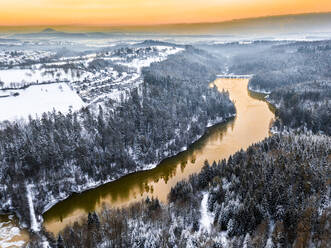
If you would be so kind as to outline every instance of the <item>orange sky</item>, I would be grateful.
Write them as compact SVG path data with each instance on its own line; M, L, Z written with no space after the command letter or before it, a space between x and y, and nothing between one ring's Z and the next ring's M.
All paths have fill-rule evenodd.
M276 15L331 11L331 0L0 0L0 26L13 25L114 25L166 24L172 23L212 22L243 18Z

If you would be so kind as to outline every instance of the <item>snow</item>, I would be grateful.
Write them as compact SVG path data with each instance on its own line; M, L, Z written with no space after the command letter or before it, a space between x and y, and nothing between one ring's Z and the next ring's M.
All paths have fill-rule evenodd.
M71 90L67 84L63 83L58 84L34 85L29 87L23 90L8 90L0 91L0 95L9 95L15 93L19 93L19 96L11 96L0 98L0 121L8 120L13 121L22 118L27 118L30 114L33 118L36 115L40 115L44 112L52 111L54 109L63 113L67 113L70 108L74 111L81 109L84 105L84 104L80 97L75 92Z
M30 218L31 230L35 232L39 232L40 230L40 225L37 220L35 214L35 212L33 202L33 198L31 190L31 187L34 185L27 185L26 187L27 191L28 205L29 203Z
M128 74L124 72L122 76L118 78L116 74L111 75L116 78L113 82L121 86L121 89L114 89L109 92L100 95L93 100L90 104L96 103L103 99L108 98L120 103L121 94L125 95L126 88L135 88L139 86L143 81L141 77L141 71L143 67L149 67L152 63L156 62L160 62L166 59L170 55L175 54L184 50L183 48L172 47L166 46L151 46L158 51L158 55L140 57L132 59L133 60L129 62L121 60L123 59L119 57L103 58L105 59L109 59L116 62L117 64L129 67L130 68L134 68L135 73Z
M25 243L24 241L20 240L13 241L13 238L16 236L20 235L20 229L12 225L11 221L6 221L8 222L4 222L0 223L0 246L1 248L14 247L22 247Z
M68 81L78 80L78 78L74 76L76 75L71 73L69 69L67 74L63 69L51 68L53 69L35 69L37 70L31 69L18 69L0 70L0 79L4 84L4 88L12 88L14 84L18 86L20 85L22 86L25 84L39 83L43 82Z
M152 63L156 62L160 62L164 60L170 55L175 54L184 50L183 48L176 48L164 46L153 46L159 51L159 55L157 56L153 56L142 59L140 58L133 59L131 62L122 63L118 63L129 67L133 67L136 68L139 74L140 74L142 68L150 66Z
M185 49L169 46L152 46L148 49L144 48L132 49L132 51L119 57L112 53L93 53L82 56L62 57L57 60L53 59L46 63L38 63L38 58L45 56L45 53L36 53L36 59L37 63L30 66L23 66L18 61L23 61L21 57L31 53L22 53L14 67L10 69L0 69L0 81L4 84L0 86L4 89L16 89L31 85L58 83L67 83L77 91L81 98L86 102L90 104L99 102L105 99L110 98L117 102L120 101L121 92L125 93L126 89L131 89L136 87L143 82L141 75L142 68L150 66L154 62L159 62L165 60L168 56L184 50ZM116 64L129 67L128 71L120 74L110 66L100 70L92 71L88 65L96 59L111 60ZM3 59L15 55L6 54L0 52L0 59ZM57 66L63 66L68 64L69 69L57 68ZM70 69L72 64L75 64L75 69ZM113 87L109 89L110 81ZM6 92L0 92L1 97Z
M250 86L249 85L248 89L253 92L260 93L268 95L272 92L270 91L264 90L262 89L254 88Z
M108 93L102 94L94 99L90 104L98 103L100 101L106 98L106 97L113 100L117 102L120 102L121 96L122 95L125 100L125 98L126 92L123 90L113 89L112 91Z
M270 218L269 229L269 230L267 242L265 247L267 248L271 248L274 247L272 240L272 234L274 230L275 226L275 224Z
M43 236L42 239L42 248L51 248L51 247L45 236Z
M239 44L242 45L248 45L253 43L253 41L239 41Z
M229 247L228 242L229 244L227 233L226 231L222 231L219 233L220 241L223 247Z
M16 65L23 64L28 62L31 63L31 61L37 62L44 58L49 58L56 54L54 52L35 50L17 50L12 53L11 51L6 51L5 49L1 51L0 52L0 63L4 65L11 66ZM24 44L22 43L17 43L11 42L10 45L13 46L21 46ZM6 43L1 43L0 45L5 45L6 47Z
M157 168L158 163L151 163L149 164L148 164L144 166L144 170L150 170L155 168L156 166Z
M200 226L200 230L198 231L207 231L209 234L211 230L211 226L214 220L213 214L208 211L208 198L209 194L208 192L204 192L203 194L203 198L201 202L200 213L201 213Z

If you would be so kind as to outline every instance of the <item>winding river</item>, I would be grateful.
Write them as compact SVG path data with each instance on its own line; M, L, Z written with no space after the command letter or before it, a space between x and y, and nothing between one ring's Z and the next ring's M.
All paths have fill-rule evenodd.
M120 179L91 190L78 194L74 194L67 199L57 204L44 214L44 225L46 229L56 235L68 225L70 225L86 216L88 212L95 211L100 211L104 206L113 207L119 207L126 206L132 202L139 201L147 197L156 197L163 202L167 202L167 196L171 188L179 181L183 179L187 179L191 174L200 172L205 160L212 162L227 158L232 154L241 149L246 149L250 145L262 140L270 135L269 130L270 125L274 118L274 112L271 106L264 100L264 96L260 94L250 92L247 88L249 79L216 79L210 86L215 86L221 91L223 90L228 91L231 99L236 104L237 116L223 124L219 124L209 128L207 134L195 143L186 151L167 159L162 162L155 168L151 170L135 173L125 176Z
M86 191L80 194L74 194L67 199L57 204L44 214L44 225L46 229L56 235L67 226L86 217L88 212L95 211L100 211L104 206L113 207L121 207L146 198L147 196L159 198L162 202L167 202L167 196L171 188L179 181L183 179L187 179L191 174L200 172L205 160L211 162L220 160L228 157L241 149L245 149L252 144L262 140L270 135L269 128L274 118L274 108L264 100L264 95L251 92L247 89L249 79L218 79L209 85L215 86L221 91L223 90L228 91L231 99L234 103L238 114L233 118L225 123L216 125L208 129L207 133L186 151L167 159L162 162L155 168L151 170L135 173L125 176L120 179L91 190ZM28 232L17 229L18 223L14 217L2 216L0 219L0 246L9 247L20 247L28 238Z

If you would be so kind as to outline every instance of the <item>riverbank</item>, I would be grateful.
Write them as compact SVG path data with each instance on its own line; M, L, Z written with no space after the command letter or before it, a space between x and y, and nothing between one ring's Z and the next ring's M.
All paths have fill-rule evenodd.
M104 181L91 181L86 185L78 185L76 190L68 194L63 194L59 197L48 203L43 210L43 214L49 210L54 206L69 198L70 196L83 193L92 189L95 189L101 186L120 179L127 176L133 175L134 173L147 171L151 170L155 168L165 160L169 159L170 157L177 156L185 151L188 147L184 146L176 152L170 153L169 157L162 160L153 164L147 165L143 168L132 172L127 172L123 175L118 178L114 178ZM29 185L29 195L30 215L34 216L33 221L34 221L33 229L30 229L34 232L39 232L40 230L37 226L39 227L43 225L43 220L41 216L36 216L33 208L32 195L36 195L36 192L33 185ZM28 234L26 230L26 225L18 225L19 221L16 221L13 228L16 230L13 234L12 238L16 237L14 240L16 240L17 236L24 235L20 237L25 241L19 241L11 243L14 247L21 247L28 239ZM236 114L230 115L225 119L221 117L214 120L209 120L206 131L202 134L195 137L193 143L189 147L191 146L204 136L208 134L210 128L213 128L213 126L219 124L224 123L233 118ZM19 227L25 231L21 230L22 234L19 234L19 228L14 226L21 226ZM17 212L9 209L8 214L12 212L10 211Z
M110 180L114 180L128 173L153 167L163 159L182 150L205 132L207 127L214 119L221 118L226 119L228 115L236 112L234 106L226 94L221 94L215 89L208 89L206 85L215 72L217 65L215 60L207 54L192 48L180 54L171 56L165 61L151 65L150 68L143 68L144 83L133 89L121 100L121 104L116 104L112 101L105 101L97 109L85 108L78 112L73 112L66 115L54 112L45 114L38 120L31 119L26 123L15 126L15 132L8 131L13 128L11 123L6 123L5 129L0 130L0 146L1 156L5 158L0 175L12 175L6 178L0 177L2 190L1 205L7 210L17 209L21 214L22 223L31 226L29 204L25 185L29 185L37 222L41 222L40 216L47 204L59 198L63 198L72 192L80 192L84 186L94 186ZM8 161L15 161L16 167L10 166ZM194 62L199 57L199 64ZM16 154L22 154L19 158Z
M146 165L143 167L134 171L128 171L121 176L117 177L119 178L114 178L108 179L104 181L89 181L87 185L79 185L77 186L77 190L74 191L69 194L64 195L47 204L44 208L42 213L44 214L46 212L50 209L55 205L65 200L73 194L80 194L86 191L97 188L105 184L119 180L124 177L135 173L142 172L154 169L164 161L172 157L177 156L181 153L186 151L190 147L209 132L209 128L213 127L213 126L225 123L230 120L234 118L236 115L234 114L230 115L225 119L221 117L216 120L209 120L208 123L206 131L202 134L195 137L193 140L192 144L188 146L184 146L177 151L170 152L168 156L168 157L165 158L154 163Z
M186 179L192 174L199 172L203 165L205 160L212 161L222 159L215 154L222 154L222 157L226 158L241 149L245 149L251 144L268 136L269 125L274 116L269 106L262 95L255 95L250 92L247 87L249 80L231 79L226 80L218 79L214 82L220 91L225 90L229 91L230 97L235 104L237 111L237 116L230 118L231 119L223 124L210 127L200 139L189 147L187 151L181 152L175 156L164 160L157 166L147 170L129 174L109 183L98 182L101 186L91 184L90 187L98 187L87 191L82 190L80 194L74 193L65 200L58 202L54 201L52 205L48 205L48 210L44 215L44 227L56 235L60 231L66 226L69 225L85 216L89 212L101 210L105 204L114 207L126 206L147 197L154 198L158 197L161 201L166 202L168 193L173 186L180 180ZM260 128L253 115L265 117ZM255 133L250 130L259 130Z
M249 80L229 79L232 82L219 80L224 83L216 82L217 87L220 91L225 90L229 90L230 97L235 103L237 110L237 115L230 121L224 124L208 129L207 135L203 137L186 151L164 161L158 166L153 169L128 175L118 180L102 186L96 189L72 196L56 205L44 214L44 225L47 230L56 234L65 226L70 224L84 216L89 212L101 210L104 204L114 207L126 206L147 197L160 199L162 202L166 202L168 193L173 186L180 180L188 178L192 174L200 171L206 159L210 161L221 159L217 154L222 154L222 157L226 158L235 152L241 149L246 149L249 145L269 136L269 131L270 121L274 118L274 114L270 110L265 100L261 99L256 99L249 95L247 87ZM260 121L255 119L253 112L257 112L256 116L266 117ZM250 130L259 130L255 133ZM237 99L242 99L242 103ZM235 87L231 88L232 83ZM247 114L247 107L249 110Z

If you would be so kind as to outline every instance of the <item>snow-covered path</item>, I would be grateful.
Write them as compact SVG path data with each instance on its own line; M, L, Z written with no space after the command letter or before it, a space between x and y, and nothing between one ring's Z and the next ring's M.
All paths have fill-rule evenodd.
M209 233L211 230L211 226L213 222L214 218L212 214L208 211L208 198L209 194L208 192L204 192L203 194L203 198L201 202L200 213L201 213L200 226L200 230L198 231L206 231Z
M40 225L37 220L35 214L34 206L32 198L31 185L27 185L26 187L27 191L27 197L29 206L30 216L31 230L35 232L39 232L40 230Z

